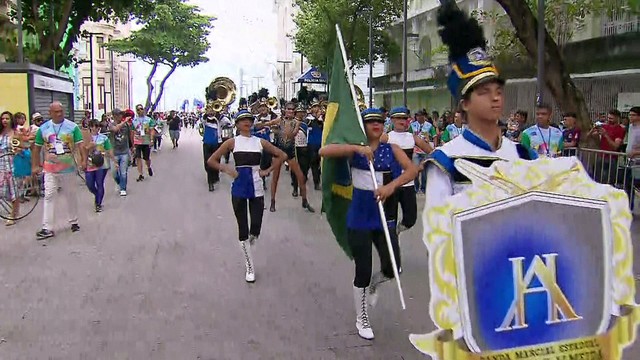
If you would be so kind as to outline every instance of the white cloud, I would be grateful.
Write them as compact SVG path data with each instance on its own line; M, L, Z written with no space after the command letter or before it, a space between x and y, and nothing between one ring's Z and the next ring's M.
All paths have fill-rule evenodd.
M276 60L277 17L273 10L273 0L189 0L189 3L199 6L203 13L218 18L213 23L214 27L209 36L211 47L206 54L210 61L193 68L180 68L169 78L159 109L166 110L179 107L184 99L191 101L196 97L204 100L204 90L216 76L225 76L231 78L240 92L240 70L244 70L245 94L256 91L258 80L253 77L264 76L260 81L260 87L267 87L271 94L275 95L277 86L272 79L273 65L268 63ZM143 102L146 98L146 78L150 69L150 65L137 61L132 67L134 102ZM159 81L167 69L157 72L155 79Z

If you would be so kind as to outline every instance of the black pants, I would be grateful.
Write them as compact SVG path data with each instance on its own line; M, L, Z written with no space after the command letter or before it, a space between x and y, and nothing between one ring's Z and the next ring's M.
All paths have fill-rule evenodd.
M296 159L299 164L303 174L305 184L307 181L310 162L309 152L307 147L296 147L295 149ZM298 183L294 172L292 170L290 173L293 189L298 191Z
M309 166L312 174L313 180L314 185L319 185L321 177L321 168L320 166L321 162L321 158L319 154L320 145L308 145L309 155Z
M208 184L216 184L219 180L219 171L212 168L207 164L207 161L216 150L217 150L218 146L217 144L213 145L209 144L203 144L204 167L207 174L207 178Z
M372 244L376 247L380 260L381 270L386 277L393 278L394 276L392 264L385 237L383 230L360 230L348 229L347 234L347 240L355 262L355 271L354 286L361 288L369 287L372 274ZM390 231L391 242L395 256L397 267L401 266L400 252L398 244L398 239L395 231Z
M155 136L153 140L153 146L155 150L159 150L158 149L161 145L162 140L162 136Z
M240 241L244 241L248 239L249 235L258 236L260 235L264 206L264 196L249 199L241 198L232 196L232 205L238 226L239 238ZM250 227L249 224L247 210L247 203L250 217Z
M417 204L415 187L413 186L404 186L397 190L397 197L399 204L402 209L402 219L401 223L408 229L414 226L417 220Z

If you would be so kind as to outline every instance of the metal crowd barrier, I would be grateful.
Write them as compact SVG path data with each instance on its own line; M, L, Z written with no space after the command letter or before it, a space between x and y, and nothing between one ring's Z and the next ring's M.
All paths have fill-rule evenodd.
M629 197L630 206L633 210L635 196L640 196L640 159L631 159L626 153L616 152L585 148L568 148L563 151L562 156L575 156L580 160L587 171L592 178L599 183L611 185L625 191Z

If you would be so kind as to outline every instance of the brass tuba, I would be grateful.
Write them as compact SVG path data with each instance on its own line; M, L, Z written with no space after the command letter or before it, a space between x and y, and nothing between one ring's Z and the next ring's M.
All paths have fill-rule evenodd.
M207 107L208 108L216 112L220 112L227 106L231 104L235 101L237 92L235 83L230 79L226 77L216 77L206 89L206 98L209 103Z
M272 111L276 109L278 105L278 99L275 97L270 97L267 101L267 105L270 109Z
M356 85L354 85L357 98L358 108L359 106L360 111L362 111L367 108L365 101L364 94L360 87Z

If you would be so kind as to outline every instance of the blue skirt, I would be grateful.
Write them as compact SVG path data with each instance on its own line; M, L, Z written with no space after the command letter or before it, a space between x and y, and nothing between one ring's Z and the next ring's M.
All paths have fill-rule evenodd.
M31 175L31 151L28 149L14 156L14 177L19 178L29 176Z

